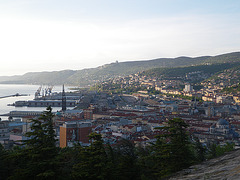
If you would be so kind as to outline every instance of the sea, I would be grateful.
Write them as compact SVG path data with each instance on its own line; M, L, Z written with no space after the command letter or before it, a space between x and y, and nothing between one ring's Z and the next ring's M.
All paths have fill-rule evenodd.
M43 111L47 109L44 107L22 107L8 106L8 104L12 104L16 101L25 100L33 100L34 98L35 93L41 85L37 85L9 84L0 84L0 113L0 117L2 120L6 120L9 118L6 116L1 116L3 114L9 113L11 111ZM62 90L62 86L53 86L52 92L61 92ZM25 94L28 96L21 96L9 97L1 98L1 97L13 95L18 94ZM61 109L60 107L53 107L53 112L55 112ZM65 86L65 92L71 90L68 88L73 88L71 87ZM46 88L49 86L42 86L42 88Z

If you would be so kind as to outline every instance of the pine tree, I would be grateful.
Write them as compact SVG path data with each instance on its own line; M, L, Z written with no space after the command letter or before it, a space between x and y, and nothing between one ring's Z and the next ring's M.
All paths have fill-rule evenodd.
M134 145L131 141L124 139L122 139L120 143L119 143L114 151L115 151L115 161L117 162L116 171L116 176L119 179L125 180L126 179L139 179L140 177L140 170L137 163L138 159L135 146Z
M1 143L0 144L0 176L2 180L7 179L8 173L8 167L7 163L8 165L7 160L8 152L5 150Z
M101 179L103 180L107 178L107 157L104 146L103 145L103 141L100 134L95 133L91 133L89 136L91 143L92 144L88 147L84 147L86 148L79 147L78 157L78 161L77 163L73 165L73 169L72 174L73 179L77 179L92 180Z
M191 145L190 141L189 136L187 133L186 129L188 126L182 119L178 118L174 118L174 119L168 121L169 126L166 129L168 130L169 134L171 154L172 156L172 160L173 172L178 171L189 166L192 162L192 158L193 158L191 150Z
M216 148L217 150L217 145L214 143L210 144L208 144L208 159L214 158L217 157L217 153Z
M157 175L161 176L161 178L171 174L180 170L187 167L192 164L193 155L191 149L191 144L186 129L188 126L182 119L178 118L174 118L170 120L169 119L167 126L161 128L164 132L165 130L164 134L157 136L157 142L154 146L155 156L154 158L159 161L155 163L155 167L157 165L158 172L154 173Z
M195 154L196 160L197 162L201 162L205 160L206 158L207 149L204 147L197 137L194 137L195 142L194 145Z
M56 141L55 136L55 132L53 128L53 117L52 108L48 107L38 119L32 119L31 132L27 132L26 135L29 139L23 141L24 147L19 155L20 158L25 161L24 167L20 164L11 177L11 179L57 179L57 172L56 174L57 166L56 158L57 154L57 149L55 143Z

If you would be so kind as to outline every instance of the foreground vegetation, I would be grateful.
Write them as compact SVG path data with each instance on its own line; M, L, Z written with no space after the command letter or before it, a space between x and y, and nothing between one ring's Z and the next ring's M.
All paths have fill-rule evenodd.
M181 118L176 118L168 121L168 125L159 129L164 133L157 136L157 141L146 147L135 147L132 142L123 139L120 143L112 147L109 145L104 144L100 134L92 133L89 137L92 144L88 147L82 147L79 143L73 147L59 148L55 146L55 134L53 129L52 120L53 115L49 107L38 120L33 120L32 131L26 134L32 139L24 141L21 148L16 147L11 150L6 150L0 145L0 175L1 179L75 179L87 179L91 180L100 179L140 179L144 180L151 179L161 179L167 177L176 172L193 164L221 155L227 151L233 150L233 145L229 144L223 147L218 146L213 144L208 147L204 146L195 138L190 141L190 137L187 131L188 126Z

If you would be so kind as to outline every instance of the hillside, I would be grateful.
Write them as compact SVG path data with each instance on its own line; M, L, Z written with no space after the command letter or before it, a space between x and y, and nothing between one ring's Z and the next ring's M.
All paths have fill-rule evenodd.
M210 180L225 179L238 180L240 176L240 163L239 165L240 159L240 150L235 150L237 151L230 152L220 157L201 163L202 164L192 166L189 168L179 172L174 176L169 179L172 180L180 180L178 179L185 180L197 180L212 179Z
M235 93L239 90L237 86L238 86L240 78L240 65L236 64L237 65L231 68L226 69L223 71L219 72L208 78L203 81L202 83L206 84L205 85L213 83L218 84L222 84L222 85L224 88L222 92L229 93ZM230 64L232 63L227 63Z
M191 66L199 65L208 63L212 64L222 62L231 62L240 61L240 52L233 52L235 53L230 53L212 57L210 56L195 57L195 58L188 57L166 58L162 58L150 60L136 61L131 61L107 64L99 67L95 68L86 69L73 71L74 70L68 70L48 72L35 72L27 73L21 76L8 76L10 77L4 76L0 77L0 83L11 83L34 84L53 84L51 85L65 84L83 86L91 85L104 79L112 78L113 76L126 75L143 71L150 69L159 67L166 68L174 67Z
M240 84L236 84L238 85L235 85L231 87L229 87L223 88L221 92L228 94L238 94L236 93L240 92Z
M208 58L204 60L204 63L224 63L235 62L239 62L240 60L240 52L232 52L234 53L229 53L215 56L211 57Z
M201 78L197 78L200 80L204 80L205 77L210 77L216 74L217 73L236 67L238 67L240 66L240 62L234 62L230 63L222 63L218 64L202 65L189 66L185 67L167 68L156 68L148 70L142 72L141 75L149 76L150 77L154 77L166 79L170 78L171 79L176 78L180 79L179 78L183 79L187 75L195 76L199 76Z

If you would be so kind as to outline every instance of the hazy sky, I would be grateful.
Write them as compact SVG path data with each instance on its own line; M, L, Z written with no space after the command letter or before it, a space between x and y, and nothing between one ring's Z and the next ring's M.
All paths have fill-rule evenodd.
M133 60L137 60L152 59L162 57L194 56L209 55L216 55L240 50L240 0L0 0L0 75L6 75L23 74L27 72L63 70L66 69L79 69L95 67L118 60L119 62Z

